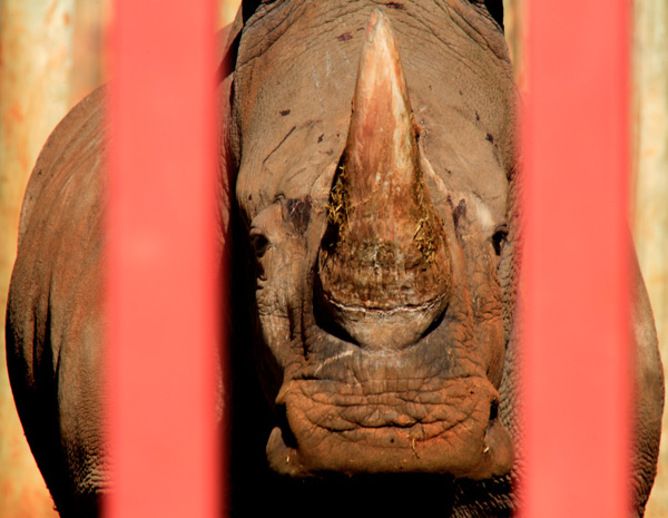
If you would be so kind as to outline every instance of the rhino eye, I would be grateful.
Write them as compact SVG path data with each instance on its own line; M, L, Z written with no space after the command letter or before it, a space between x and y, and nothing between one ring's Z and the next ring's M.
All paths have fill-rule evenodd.
M268 238L263 234L258 232L251 234L250 238L251 246L255 255L256 259L261 259L265 254L270 244Z
M507 240L508 232L506 225L500 225L496 230L492 236L492 244L495 252L498 257L501 253Z

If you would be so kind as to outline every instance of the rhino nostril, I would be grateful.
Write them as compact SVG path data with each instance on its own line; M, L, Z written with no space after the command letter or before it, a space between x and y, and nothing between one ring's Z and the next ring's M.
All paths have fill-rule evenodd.
M318 279L316 277L313 300L313 312L316 325L321 329L330 335L340 339L345 342L360 346L360 344L346 330L343 326L338 323L330 311L328 311L323 300L322 288Z
M498 417L498 413L499 403L497 399L495 399L491 401L490 406L490 410L489 419L490 425L494 423Z
M424 338L439 328L439 327L443 321L448 308L447 304L444 309L439 313L421 335L420 338Z
M276 406L276 412L277 424L280 429L282 433L282 438L284 443L287 447L296 449L298 446L297 441L290 427L287 416L285 404L280 404Z

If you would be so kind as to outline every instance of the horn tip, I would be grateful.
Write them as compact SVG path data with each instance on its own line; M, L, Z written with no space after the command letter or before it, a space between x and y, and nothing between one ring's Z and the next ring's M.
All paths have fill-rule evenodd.
M368 23L366 33L368 42L373 42L377 34L386 28L387 24L387 19L386 17L380 8L377 7L372 10Z

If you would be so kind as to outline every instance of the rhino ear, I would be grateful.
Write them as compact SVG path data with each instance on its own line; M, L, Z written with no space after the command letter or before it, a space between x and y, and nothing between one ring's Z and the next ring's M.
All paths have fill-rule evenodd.
M243 0L241 7L242 16L244 21L248 20L262 2L261 0Z
M497 22L502 29L504 28L504 9L503 0L484 0L485 5L492 18Z
M254 13L258 9L260 5L270 3L274 0L242 0L242 5L241 7L243 19L244 22L248 20Z

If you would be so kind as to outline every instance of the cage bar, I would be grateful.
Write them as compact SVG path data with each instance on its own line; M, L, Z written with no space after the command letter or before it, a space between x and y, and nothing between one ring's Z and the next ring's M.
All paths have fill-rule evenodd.
M215 167L214 84L216 65L214 55L215 4L213 0L159 2L146 0L116 0L110 46L111 80L109 92L107 289L108 435L113 491L106 504L107 517L217 517L220 506L219 438L217 434L215 410L218 330L217 325L217 283L215 219Z
M522 398L524 474L521 485L522 517L625 517L629 515L631 357L629 353L629 266L630 246L627 227L627 186L629 166L629 1L617 0L602 4L595 0L534 0L528 2L526 56L528 94L522 116L523 199L524 251L521 290L521 306L524 325L522 333Z

